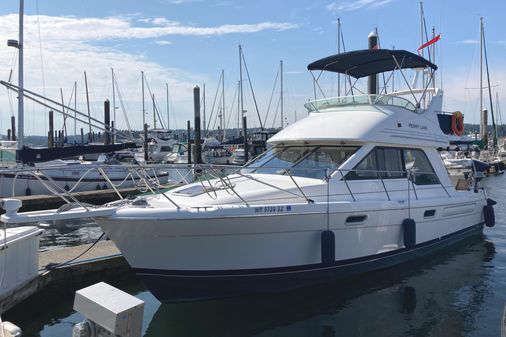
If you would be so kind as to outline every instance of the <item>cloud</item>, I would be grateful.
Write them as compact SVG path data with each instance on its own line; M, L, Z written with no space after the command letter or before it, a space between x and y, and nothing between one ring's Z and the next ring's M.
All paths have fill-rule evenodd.
M326 9L334 13L344 11L352 11L359 10L363 8L368 9L372 9L381 7L395 0L357 0L352 2L333 2L326 6Z
M155 41L155 43L161 46L164 46L172 44L172 42L165 40L159 40Z
M455 43L460 44L469 44L473 45L475 44L479 44L480 41L475 39L465 39L467 40L463 40L455 42Z
M494 41L490 41L491 45L492 44L498 45L506 47L506 40L496 40Z
M168 0L168 3L175 5L180 5L190 3L198 2L202 2L204 0Z
M195 36L254 33L269 30L283 30L295 28L294 24L268 22L238 25L224 25L209 27L198 27L186 25L160 17L141 19L137 16L125 17L87 18L49 16L39 15L40 20L42 47L42 58L39 52L39 42L36 16L25 15L25 87L59 101L62 87L66 103L69 99L75 80L78 87L77 107L81 111L86 111L83 73L85 69L87 74L92 115L99 119L103 119L103 100L112 98L111 67L115 72L119 90L122 95L130 125L135 129L141 129L142 122L141 91L140 75L143 70L155 96L160 102L160 110L165 111L165 83L168 83L172 104L171 110L178 119L177 126L183 127L184 122L191 113L193 104L192 89L198 83L209 82L209 79L194 73L164 66L149 60L142 49L135 52L122 50L124 40L138 39L164 46L172 42L163 37L178 35L186 35ZM46 134L47 110L27 100L26 105L25 134ZM17 50L3 45L0 49L0 78L5 80L9 78L10 69L14 68L12 83L17 83L15 55ZM18 15L13 14L0 16L0 30L5 38L17 38ZM4 134L9 125L9 118L12 112L10 108L9 97L3 87L0 91L0 132ZM126 128L126 122L121 109L117 109L119 128ZM149 115L152 110L146 89L146 109ZM16 94L10 94L16 113ZM63 123L59 115L55 120L55 125ZM41 57L44 62L44 75L42 74ZM120 106L118 95L116 106ZM43 75L45 85L43 89Z
M169 20L163 17L159 17L155 18L144 18L137 20L140 22L142 22L158 26L175 26L180 25L180 22L176 21Z
M314 31L317 33L321 35L322 34L324 34L324 29L321 27L314 27L313 30Z
M227 24L211 27L200 27L183 25L178 22L168 20L164 18L142 19L142 22L153 24L153 27L145 27L135 26L131 18L119 17L93 18L57 17L40 15L39 18L41 27L44 27L45 40L98 41L117 39L138 39L157 38L174 35L203 36L215 36L238 33L254 33L269 30L281 31L298 28L297 24L282 22L264 22L253 24ZM4 32L15 32L18 18L15 14L0 16L0 26ZM37 16L25 16L25 26L28 32L34 33L37 26Z

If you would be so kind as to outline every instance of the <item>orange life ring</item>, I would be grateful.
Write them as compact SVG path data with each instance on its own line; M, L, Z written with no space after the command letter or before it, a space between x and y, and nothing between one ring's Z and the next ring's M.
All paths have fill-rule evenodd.
M463 114L459 111L457 111L452 114L452 120L451 127L452 131L455 135L460 136L464 133L464 118Z

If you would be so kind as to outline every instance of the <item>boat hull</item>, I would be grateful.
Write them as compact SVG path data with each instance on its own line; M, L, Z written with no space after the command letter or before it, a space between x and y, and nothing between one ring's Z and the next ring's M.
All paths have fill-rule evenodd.
M165 209L154 206L143 209L124 208L110 218L96 219L105 232L113 240L128 262L158 299L164 302L190 301L240 295L259 292L275 292L324 283L361 273L384 268L409 261L467 236L482 233L484 199L477 193L472 199L460 200L437 199L413 201L409 209L395 200L380 203L376 201L323 203L268 206L195 209ZM334 233L334 263L322 265L326 258L323 254L323 239L323 233L329 230ZM405 245L403 223L407 217L416 221L416 246Z
M411 249L404 248L389 252L359 258L337 261L331 266L325 266L318 264L297 267L226 271L177 271L134 268L136 273L159 301L166 303L183 302L231 297L255 293L281 292L328 283L369 272L417 261L447 249L467 239L481 235L483 230L483 222L454 233L417 245Z

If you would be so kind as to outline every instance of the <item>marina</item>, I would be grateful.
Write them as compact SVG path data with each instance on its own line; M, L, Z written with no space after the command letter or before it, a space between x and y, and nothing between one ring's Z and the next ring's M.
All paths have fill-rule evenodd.
M183 336L506 336L506 220L505 135L500 106L502 64L493 63L498 56L498 17L483 5L491 19L479 16L479 39L468 39L473 30L467 24L456 31L450 15L444 27L428 26L435 16L433 5L420 0L416 16L413 4L353 0L307 6L306 0L284 3L284 10L260 11L250 4L200 2L196 11L194 1L154 2L136 12L136 4L113 5L89 0L85 11L43 3L40 14L38 0L16 0L15 12L9 4L0 4L0 25L8 34L6 50L0 48L0 66L10 73L0 81L6 92L0 98L0 337ZM473 44L480 66L463 65ZM326 49L329 38L327 18L331 18L337 45ZM479 89L468 85L478 78L470 73L479 69ZM268 86L274 68L275 76L269 99ZM463 1L462 6L477 9L474 3ZM267 60L280 57L272 68ZM304 5L304 19L296 8ZM247 18L238 7L249 8ZM238 33L240 43L229 44ZM465 85L462 68L468 71Z
M500 334L500 322L506 297L502 290L506 287L505 257L501 254L506 248L506 216L504 204L499 198L506 185L504 176L492 177L484 183L491 197L499 200L497 211L498 222L494 230L486 232L484 236L464 243L451 251L413 265L409 265L325 286L279 294L249 296L225 300L180 304L161 304L130 271L119 277L103 278L110 283L146 301L142 336L194 336L198 335L215 336L302 336L315 335L336 336L340 335L369 336L372 329L377 336L442 336L455 335L478 336L495 336ZM24 336L69 336L75 323L82 321L82 316L72 310L75 289L90 284L86 283L77 287L69 285L63 289L48 289L4 314L2 318L23 326Z

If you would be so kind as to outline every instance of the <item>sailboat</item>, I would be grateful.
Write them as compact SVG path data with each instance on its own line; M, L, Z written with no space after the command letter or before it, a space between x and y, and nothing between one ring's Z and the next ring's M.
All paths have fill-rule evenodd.
M501 158L498 157L499 147L498 149L497 133L492 96L487 51L486 47L483 17L481 17L480 20L480 90L480 114L481 118L480 129L483 149L480 153L479 159L491 165L495 174L503 174L504 164ZM485 61L487 79L487 83L492 123L492 139L489 140L488 135L488 113L483 107L483 61Z
M70 118L68 111L84 115L76 110L44 97L24 88L23 30L24 6L24 0L20 0L19 25L19 40L9 40L8 45L19 49L18 72L18 86L4 81L0 81L6 87L17 92L18 96L18 119L16 150L16 166L0 169L0 196L3 197L53 193L64 194L72 192L102 189L134 187L138 185L139 179L160 185L168 182L168 172L155 168L141 168L142 173L136 176L133 172L140 167L129 160L126 165L109 165L106 161L92 163L78 160L68 161L63 161L57 158L65 158L81 154L111 152L127 148L135 147L134 143L110 145L92 145L69 147L43 148L30 148L24 145L24 96L40 102L46 106L50 103L60 106L62 114ZM110 132L110 126L87 115L88 120L102 124L104 132ZM59 107L53 107L57 112ZM36 171L32 165L36 166ZM67 109L67 113L63 110Z

